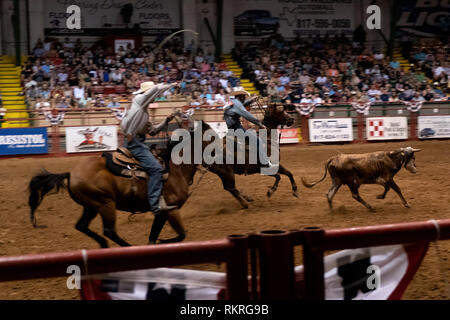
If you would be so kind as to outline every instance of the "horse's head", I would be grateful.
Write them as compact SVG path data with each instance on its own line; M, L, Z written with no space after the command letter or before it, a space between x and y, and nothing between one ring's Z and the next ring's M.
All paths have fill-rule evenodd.
M179 128L188 130L192 132L195 128L195 119L193 118L194 112L193 108L184 112L180 111L176 111L174 114L175 116L174 118L177 123Z
M293 125L294 121L294 119L285 111L283 106L278 106L274 104L268 107L265 111L264 117L262 123L268 128L276 128L279 126L285 126L289 127Z

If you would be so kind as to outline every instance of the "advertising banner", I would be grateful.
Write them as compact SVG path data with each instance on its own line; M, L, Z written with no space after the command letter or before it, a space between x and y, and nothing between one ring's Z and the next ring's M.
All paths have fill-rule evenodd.
M443 138L450 138L450 116L418 116L418 135L420 139Z
M302 140L300 132L300 128L287 128L289 129L284 129L278 130L279 134L281 130L280 144L293 144L298 143Z
M117 131L117 126L97 126L95 127L70 127L66 128L66 152L69 153L93 152L106 151L112 151L116 150L118 146Z
M309 130L310 142L338 142L353 141L353 124L351 118L337 118L333 119L309 119Z
M434 37L442 35L447 36L450 31L450 16L449 3L448 1L434 0L400 0L398 5L397 28L398 30L422 37Z
M379 117L375 118L366 118L366 136L367 140L394 140L398 139L403 140L408 138L408 123L406 117Z
M0 129L0 155L9 155L32 154L44 154L48 153L48 141L47 128L12 128L10 129Z
M329 35L352 34L354 28L354 24L353 20L354 12L353 8L354 4L353 0L304 0L300 1L282 0L256 0L238 1L234 0L234 22L235 36L250 37L269 35L279 33L284 37L288 38L301 37L308 37L327 34Z
M46 35L80 35L101 36L107 33L112 34L117 30L122 32L126 27L133 28L138 25L142 34L155 35L159 33L170 33L171 31L180 29L181 25L180 12L180 0L174 0L130 1L126 0L44 0L44 23ZM68 30L66 24L68 17L72 14L67 14L67 8L71 5L76 5L80 7L81 13L81 29ZM130 21L125 24L124 16Z

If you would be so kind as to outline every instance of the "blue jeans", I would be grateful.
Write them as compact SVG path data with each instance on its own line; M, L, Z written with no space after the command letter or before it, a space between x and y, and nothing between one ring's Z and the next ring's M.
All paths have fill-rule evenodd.
M148 146L144 142L138 138L134 138L130 143L126 139L123 147L126 147L140 163L143 168L145 169L149 176L148 183L148 199L151 211L156 210L159 206L159 199L161 195L163 185L162 180L162 167L158 161L151 152Z

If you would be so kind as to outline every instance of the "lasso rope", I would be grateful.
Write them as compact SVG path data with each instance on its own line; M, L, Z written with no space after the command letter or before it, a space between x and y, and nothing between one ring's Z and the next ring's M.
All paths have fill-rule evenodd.
M198 43L198 37L199 33L194 31L195 30L188 29L184 29L173 33L166 37L158 46L154 51L159 51L164 45L166 43L170 40L175 36L180 33L187 32L193 33L195 37L194 38L195 42Z

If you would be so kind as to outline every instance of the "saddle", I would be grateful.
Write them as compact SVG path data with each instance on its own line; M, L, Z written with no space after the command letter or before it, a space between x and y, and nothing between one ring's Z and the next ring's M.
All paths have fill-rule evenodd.
M132 154L129 150L123 147L119 147L115 152L111 153L103 153L103 155L106 159L106 163L108 168L113 174L124 177L148 180L148 175L146 171L139 162ZM158 155L156 150L153 148L150 150L163 168L163 181L166 181L168 178L168 172L166 172L166 168L165 161Z

